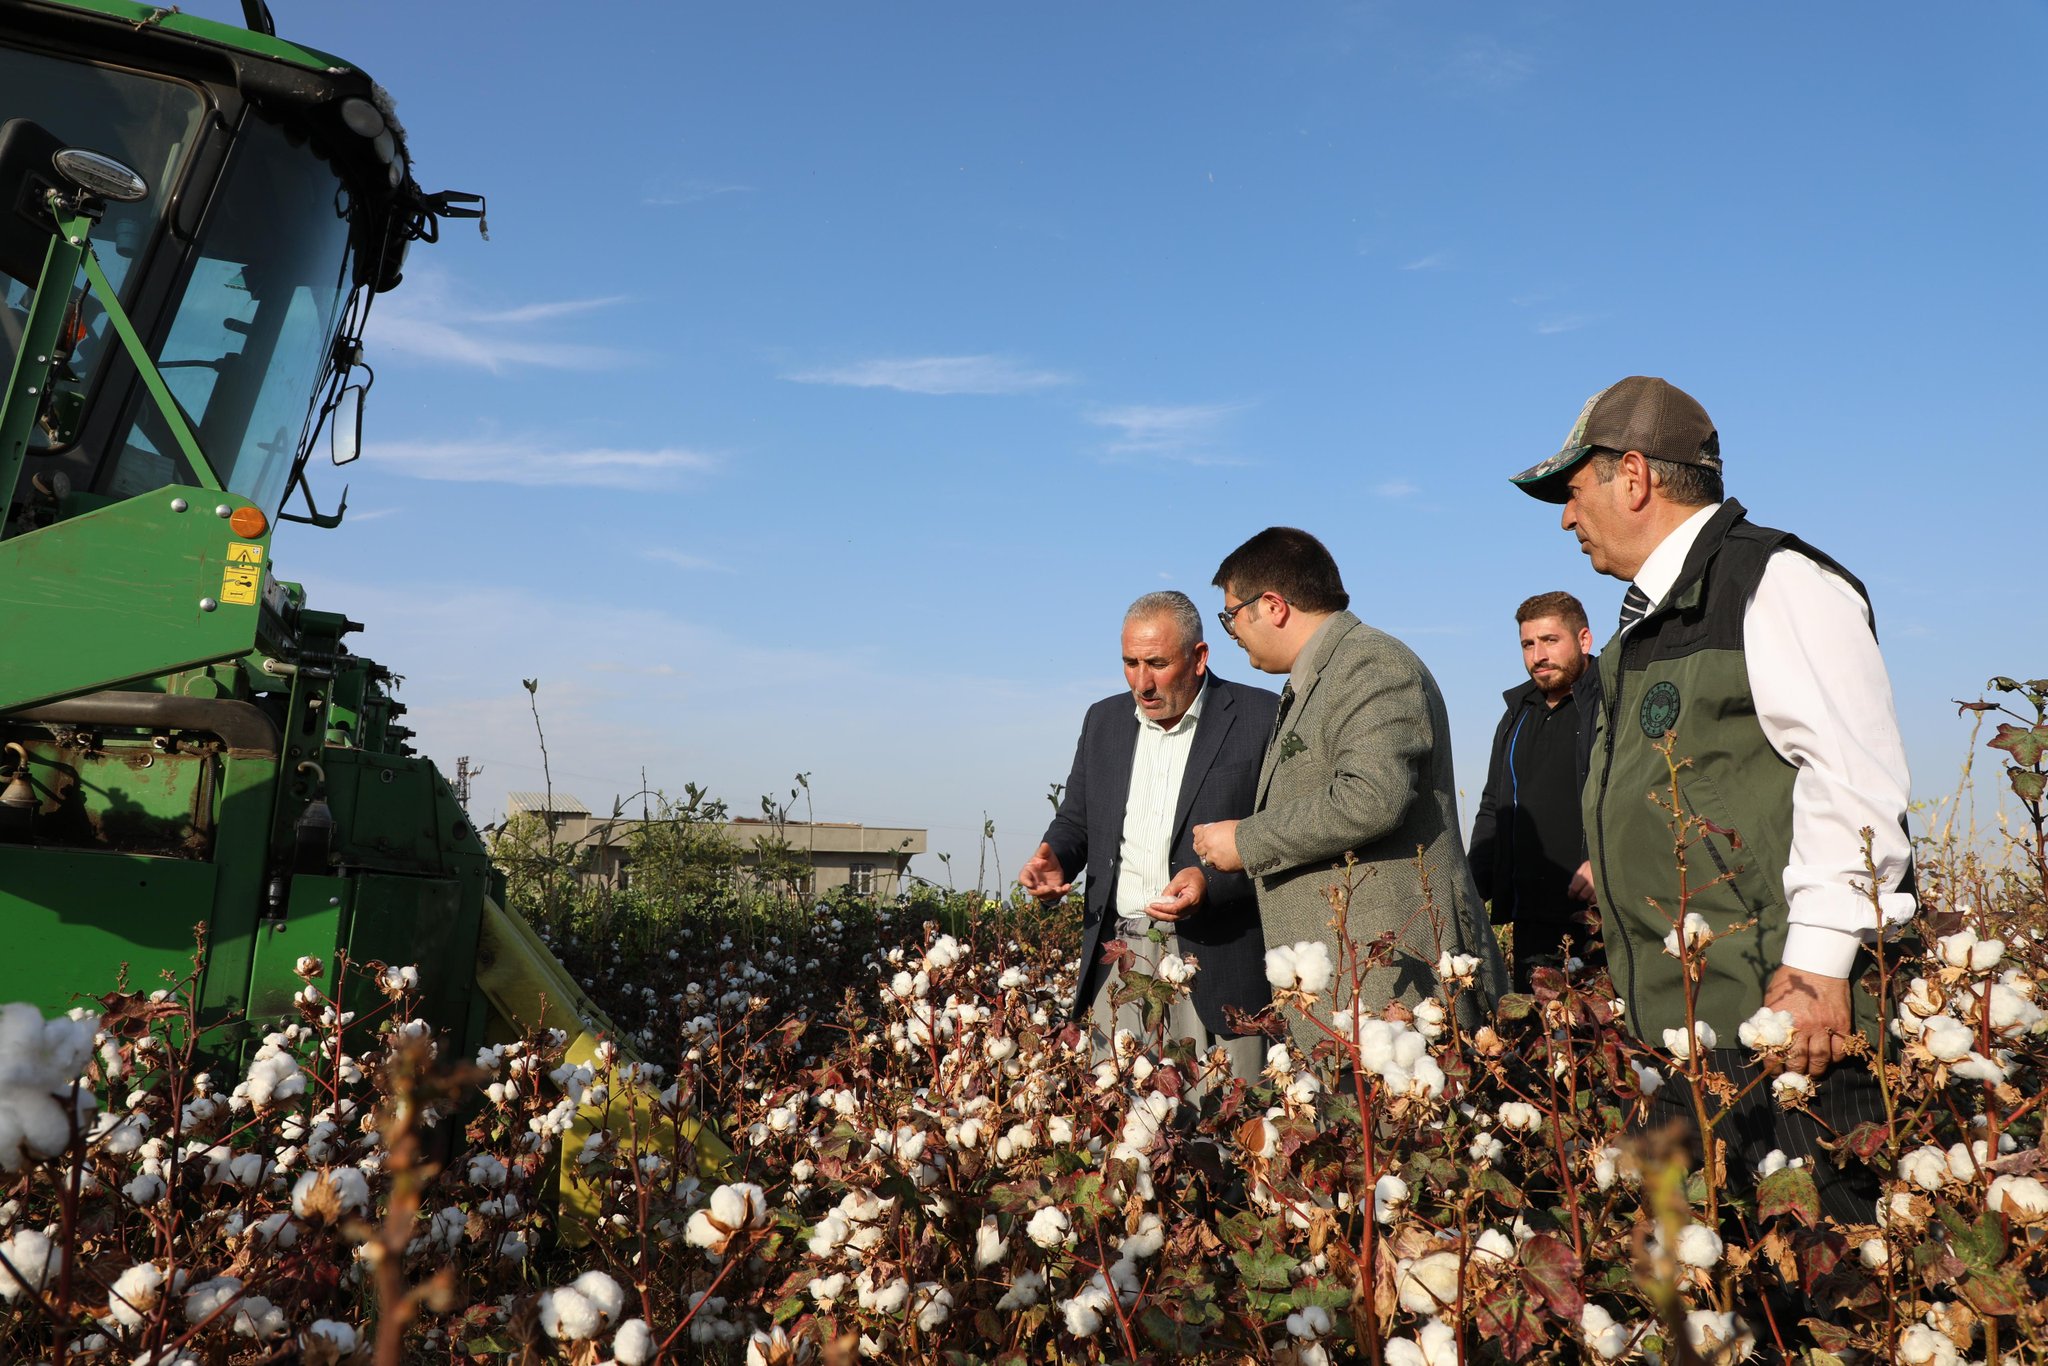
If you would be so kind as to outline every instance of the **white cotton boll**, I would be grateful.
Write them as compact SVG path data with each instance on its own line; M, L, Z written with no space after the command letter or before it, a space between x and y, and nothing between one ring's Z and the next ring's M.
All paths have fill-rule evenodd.
M1042 1296L1045 1278L1036 1270L1026 1270L1016 1278L997 1304L998 1310L1015 1311L1030 1307L1036 1304Z
M1456 1302L1459 1288L1459 1255L1454 1252L1438 1252L1397 1266L1397 1292L1402 1306L1417 1315L1432 1316L1443 1307Z
M1943 1015L1927 1019L1920 1041L1937 1061L1953 1063L1967 1057L1973 1050L1976 1035L1968 1026L1950 1016Z
M1155 1255L1163 1248L1165 1237L1165 1228L1160 1216L1155 1213L1147 1212L1140 1216L1139 1227L1120 1241L1119 1248L1123 1260L1134 1261Z
M1901 1333L1896 1350L1896 1361L1906 1366L1956 1366L1962 1359L1958 1350L1947 1336L1924 1324L1911 1324Z
M283 1312L264 1296L248 1295L236 1304L233 1311L233 1329L239 1335L262 1341L282 1336L288 1328Z
M108 1155L124 1156L140 1149L146 1138L152 1123L148 1115L134 1112L118 1113L110 1111L99 1116L92 1127L89 1138Z
M2003 1035L2015 1035L2031 1031L2048 1016L2041 1007L2010 985L1999 983L1992 986L1990 996L1992 1029Z
M1003 1260L1008 1254L1009 1244L1002 1236L996 1219L992 1216L985 1216L978 1227L976 1235L975 1265L977 1270L984 1269Z
M1468 1153L1474 1162L1484 1165L1498 1162L1505 1152L1505 1146L1499 1138L1489 1131L1480 1131L1473 1136L1468 1147Z
M1685 1322L1686 1335L1694 1350L1709 1356L1715 1355L1724 1348L1737 1358L1747 1355L1741 1340L1746 1337L1742 1324L1732 1312L1718 1312L1710 1310L1693 1310L1687 1316Z
M1375 1216L1379 1223L1391 1224L1410 1197L1410 1187L1404 1179L1392 1172L1379 1177L1375 1185L1374 1200Z
M1790 1161L1781 1149L1773 1149L1755 1164L1755 1174L1760 1180L1787 1168Z
M2048 1220L2048 1185L2036 1177L2017 1175L2001 1175L1994 1178L1987 1194L1988 1208L2002 1211L2019 1223L2031 1226Z
M1681 924L1664 937L1664 951L1672 957L1682 957L1681 939L1685 947L1698 946L1709 939L1709 927L1707 922L1699 913L1688 912Z
M332 1204L334 1218L345 1217L351 1213L367 1214L369 1206L369 1190L366 1175L356 1167L342 1167L307 1172L299 1178L292 1191L292 1210L301 1218L310 1219L318 1216Z
M1265 960L1267 979L1276 990L1293 989L1316 994L1327 987L1334 973L1328 947L1320 941L1303 941L1290 946L1282 946L1268 951Z
M1498 1120L1503 1128L1525 1132L1535 1131L1542 1126L1543 1118L1541 1111L1531 1104L1520 1101L1506 1101L1499 1107Z
M1738 1036L1744 1047L1759 1050L1781 1047L1790 1044L1794 1033L1794 1018L1791 1013L1763 1006L1738 1027Z
M152 1263L141 1263L127 1268L110 1286L108 1310L112 1317L124 1328L132 1330L141 1326L159 1302L165 1278L163 1271Z
M1436 966L1437 976L1440 982L1469 982L1479 966L1479 959L1475 956L1445 951L1440 957Z
M237 1278L224 1276L207 1280L189 1288L184 1295L184 1311L187 1321L195 1326L204 1322L242 1293L244 1283Z
M1964 1059L1951 1067L1951 1075L1962 1080L1996 1083L2004 1083L2008 1078L2008 1071L2004 1063L1972 1050Z
M599 1310L606 1323L616 1317L624 1306L625 1297L623 1289L612 1277L602 1271L592 1270L582 1274L571 1284L573 1288Z
M1469 1260L1475 1263L1489 1260L1500 1263L1512 1262L1515 1255L1515 1247L1511 1238L1498 1229L1489 1228L1483 1231L1474 1239Z
M1056 1207L1046 1206L1035 1212L1026 1226L1027 1235L1033 1243L1041 1248L1049 1250L1058 1248L1067 1241L1070 1231L1070 1223L1066 1215Z
M1776 1076L1771 1083L1774 1098L1782 1105L1793 1103L1810 1096L1813 1091L1813 1082L1807 1075L1797 1072L1785 1072Z
M0 1298L10 1303L30 1292L39 1293L54 1283L62 1269L64 1258L62 1249L49 1237L37 1230L23 1228L0 1242L0 1257L5 1257L5 1265L0 1265Z
M880 1315L893 1315L901 1311L908 1302L912 1289L907 1281L899 1277L879 1286L871 1288L862 1287L857 1290L857 1298L862 1307Z
M1435 998L1428 998L1416 1004L1413 1009L1413 1027L1426 1041L1433 1041L1441 1037L1447 1029L1447 1016L1443 1003Z
M1899 1160L1897 1174L1900 1179L1927 1191L1938 1191L1951 1176L1947 1155L1938 1148L1924 1145L1907 1153Z
M1617 1323L1607 1309L1588 1301L1582 1308L1580 1319L1581 1335L1588 1352L1604 1361L1618 1360L1629 1347L1631 1334L1626 1325Z
M612 1340L612 1354L618 1366L644 1366L653 1356L655 1344L650 1326L642 1318L629 1318L620 1325Z
M1882 1269L1889 1262L1889 1248L1884 1239L1879 1237L1872 1237L1859 1244L1858 1251L1859 1258L1865 1267L1872 1270Z
M1619 1179L1619 1161L1621 1154L1619 1149L1610 1146L1603 1148L1593 1156L1592 1175L1596 1188L1603 1192L1611 1190Z
M348 1322L322 1318L315 1320L304 1334L305 1344L310 1347L316 1340L329 1344L337 1356L347 1356L356 1350L360 1341L359 1335L354 1327Z
M709 1204L710 1214L731 1229L765 1227L768 1215L765 1194L760 1186L752 1183L738 1182L718 1187L712 1194Z
M807 1289L821 1311L829 1311L844 1293L848 1282L848 1276L843 1272L837 1272L828 1276L813 1278L808 1284Z
M1192 981L1198 971L1197 966L1177 954L1166 954L1160 959L1157 976L1174 985L1184 985Z
M557 1341L586 1341L604 1329L604 1313L570 1286L560 1286L554 1290L543 1290L538 1306L541 1313L541 1330Z
M1329 1312L1320 1305L1311 1304L1288 1316L1286 1323L1289 1334L1296 1339L1314 1340L1328 1335L1332 1327L1332 1321Z
M1715 1231L1701 1224L1691 1223L1680 1232L1676 1252L1677 1261L1685 1265L1701 1269L1711 1268L1719 1262L1724 1250L1723 1240Z
M921 1282L915 1289L912 1310L917 1326L921 1332L932 1332L944 1324L951 1316L955 1301L951 1291L934 1282Z
M1664 1079L1661 1072L1655 1067L1631 1058L1629 1064L1642 1094L1646 1097L1654 1095L1663 1085Z
M136 1207L146 1207L162 1199L168 1191L163 1178L152 1173L142 1173L123 1185L122 1191Z

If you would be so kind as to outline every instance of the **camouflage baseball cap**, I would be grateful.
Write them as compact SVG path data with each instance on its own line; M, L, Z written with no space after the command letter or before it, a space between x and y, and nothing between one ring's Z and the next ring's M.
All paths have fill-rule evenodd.
M1558 504L1567 501L1567 488L1573 469L1595 450L1636 451L1648 457L1720 471L1722 465L1715 426L1697 400L1659 377L1629 376L1587 399L1562 448L1553 456L1510 478L1512 482L1537 499Z

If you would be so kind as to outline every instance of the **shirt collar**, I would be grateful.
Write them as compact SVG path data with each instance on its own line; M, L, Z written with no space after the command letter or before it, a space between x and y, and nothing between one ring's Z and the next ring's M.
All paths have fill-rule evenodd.
M1322 639L1332 628L1338 614L1333 612L1322 622L1311 636L1303 645L1289 674L1289 682L1298 694L1304 690L1313 671Z
M1142 707L1133 702L1134 713L1140 725L1168 735L1178 734L1195 728L1211 687L1213 676L1205 673L1202 685L1185 714L1171 727L1166 727L1146 716Z
M1720 509L1721 504L1715 503L1701 508L1671 531L1645 560L1633 582L1646 596L1651 607L1659 605L1672 588L1695 541L1708 520Z

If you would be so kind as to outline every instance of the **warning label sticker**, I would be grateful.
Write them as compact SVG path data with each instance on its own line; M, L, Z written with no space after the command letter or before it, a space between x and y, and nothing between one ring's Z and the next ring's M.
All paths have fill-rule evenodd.
M225 604L252 605L257 604L262 574L261 563L264 549L261 544L233 542L227 546L227 562L224 568L220 596L220 601Z

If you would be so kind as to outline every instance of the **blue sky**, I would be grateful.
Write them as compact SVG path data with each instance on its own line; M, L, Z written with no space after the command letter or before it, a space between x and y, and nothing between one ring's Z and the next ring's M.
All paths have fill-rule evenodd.
M395 94L423 183L488 194L492 240L454 223L372 315L368 458L318 486L353 485L348 525L279 535L278 570L368 626L360 647L399 670L425 752L482 764L475 815L542 781L522 678L538 678L556 785L596 807L640 787L704 783L743 812L808 771L818 818L924 826L970 882L985 813L1008 873L1037 841L1087 703L1118 688L1117 622L1131 597L1171 585L1212 610L1216 562L1265 524L1303 525L1331 544L1363 618L1410 641L1447 694L1469 822L1502 689L1521 679L1511 611L1529 593L1568 588L1605 624L1621 594L1505 476L1554 450L1586 395L1627 373L1663 374L1702 399L1720 427L1731 489L1756 515L1834 553L1870 584L1921 796L1952 789L1967 735L1952 706L1994 673L2040 673L2040 525L2017 508L2041 484L2048 14L2039 4L1574 5L1374 4L430 5L274 3L282 33L358 61ZM1235 645L1217 641L1220 672L1249 676Z

